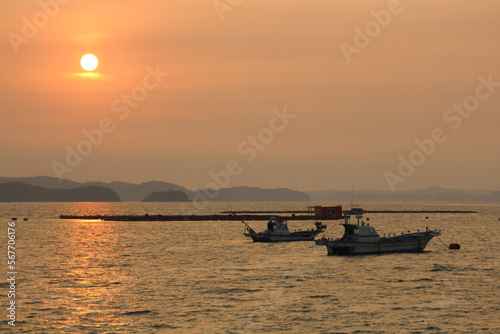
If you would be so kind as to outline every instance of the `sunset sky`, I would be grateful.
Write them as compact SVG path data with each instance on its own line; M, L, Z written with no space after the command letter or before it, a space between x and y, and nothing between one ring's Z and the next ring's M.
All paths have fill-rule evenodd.
M224 186L286 187L299 190L354 189L402 190L436 186L470 189L500 189L500 2L495 0L392 1L200 0L97 1L91 0L3 1L0 7L0 68L1 176L57 176L77 181L111 181L142 182L159 179L192 189L205 187L216 175L226 175ZM90 53L98 57L99 67L90 73L80 66L81 56ZM69 150L84 156L68 158ZM94 134L92 143L84 134Z

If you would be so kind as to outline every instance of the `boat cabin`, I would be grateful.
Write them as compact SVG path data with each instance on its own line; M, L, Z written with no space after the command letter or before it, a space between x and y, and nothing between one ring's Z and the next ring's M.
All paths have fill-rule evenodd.
M270 234L268 233L277 234L287 234L291 233L289 232L286 220L284 221L275 217L271 217L268 222L267 224L267 228L264 232L264 234Z
M350 216L345 216L345 223L341 225L344 226L345 230L343 237L339 240L343 241L366 242L375 242L381 239L380 237L374 228L368 224L362 221L362 215L357 215L356 217L358 221L356 224L349 223Z

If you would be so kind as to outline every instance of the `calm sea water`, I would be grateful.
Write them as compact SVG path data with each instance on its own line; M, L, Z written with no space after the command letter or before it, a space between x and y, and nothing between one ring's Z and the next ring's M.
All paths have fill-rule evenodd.
M461 250L450 250L437 238L433 239L423 253L336 257L327 256L326 248L310 242L271 244L254 243L244 238L241 222L117 222L58 220L59 214L179 214L183 209L179 204L127 203L2 203L0 207L2 226L1 274L7 279L7 221L17 216L16 233L16 328L2 321L0 331L26 333L500 333L499 269L498 265L500 204L365 203L362 207L368 210L476 210L478 214L368 214L372 225L381 233L398 233L409 230L441 229L443 243L459 242ZM202 207L198 213L217 213L224 210L302 209L314 203L232 203L215 203ZM6 320L9 286L3 278L0 285L2 318ZM325 236L337 237L343 232L339 222L329 221ZM289 222L291 228L312 228L312 222ZM250 222L255 230L265 230L265 222Z

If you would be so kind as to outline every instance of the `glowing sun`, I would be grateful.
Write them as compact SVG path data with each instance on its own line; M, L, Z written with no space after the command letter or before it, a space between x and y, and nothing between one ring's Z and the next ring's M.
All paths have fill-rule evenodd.
M81 67L87 71L92 71L96 69L98 65L98 61L97 57L91 54L85 54L81 59Z

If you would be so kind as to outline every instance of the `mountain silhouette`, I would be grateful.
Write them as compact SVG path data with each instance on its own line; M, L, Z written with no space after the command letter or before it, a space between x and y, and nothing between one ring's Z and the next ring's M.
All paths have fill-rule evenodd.
M115 192L108 188L97 186L88 186L70 189L54 189L31 185L19 182L11 182L0 184L0 202L117 202L120 200L118 196Z

